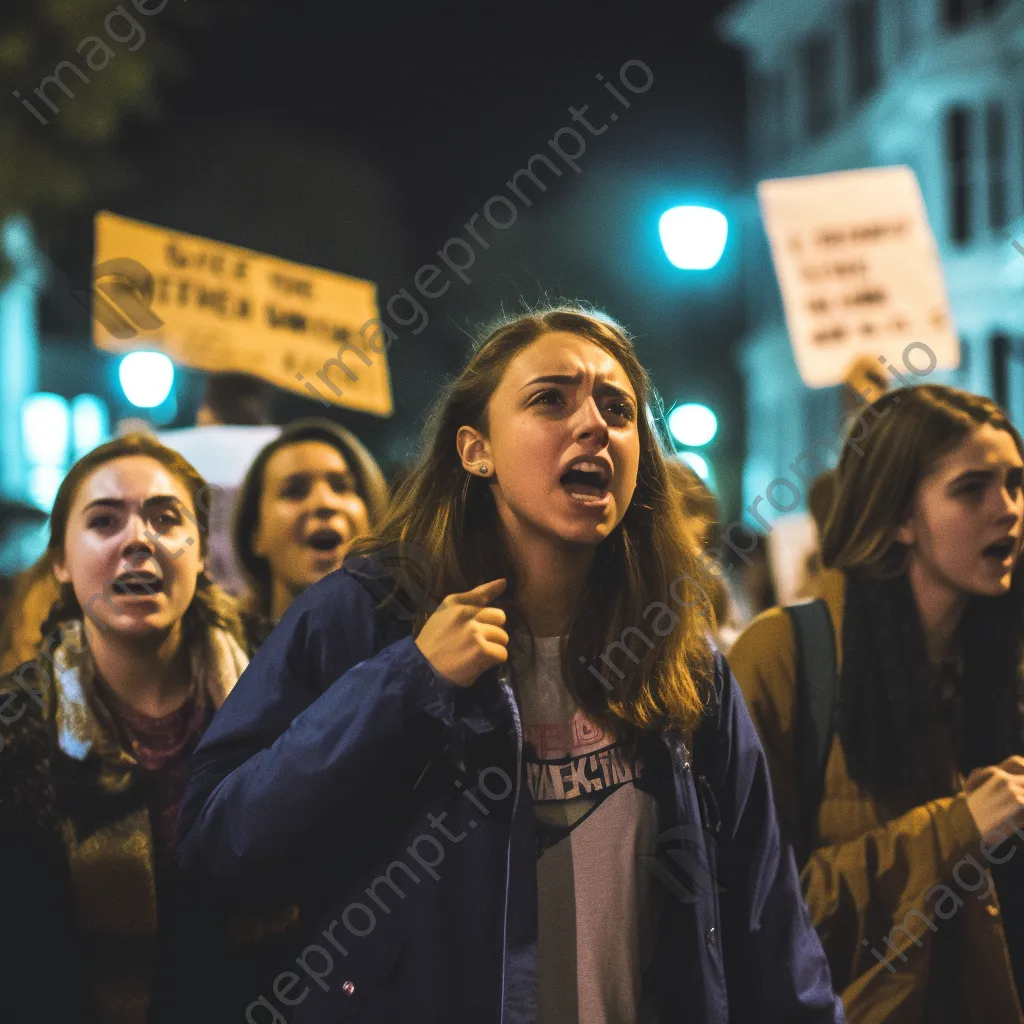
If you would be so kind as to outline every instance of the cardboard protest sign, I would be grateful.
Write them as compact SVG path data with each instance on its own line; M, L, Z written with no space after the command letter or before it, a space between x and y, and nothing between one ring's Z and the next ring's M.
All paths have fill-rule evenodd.
M929 362L928 349L934 357L933 369L959 366L959 349L939 257L916 178L908 167L888 167L764 181L758 185L760 204L782 294L789 333L801 379L812 388L840 384L857 358L866 354L902 366L904 352L915 343L922 353L911 358L919 364Z
M258 252L124 218L104 211L96 215L93 281L93 336L96 346L115 353L143 349L164 352L172 361L208 372L247 372L288 390L326 402L384 416L392 415L393 403L387 358L387 329L379 322L375 283L264 255Z

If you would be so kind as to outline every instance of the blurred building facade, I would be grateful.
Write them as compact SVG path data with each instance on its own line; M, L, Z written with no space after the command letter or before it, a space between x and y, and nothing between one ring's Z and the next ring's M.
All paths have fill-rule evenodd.
M748 84L748 156L752 187L760 180L874 166L908 165L917 175L940 250L961 345L960 368L928 377L991 396L1007 410L1018 427L1024 424L1024 253L1014 248L1013 239L1024 247L1024 0L745 0L730 7L719 23L719 32L744 51ZM801 384L792 355L766 237L755 206L743 226L747 329L737 355L745 384L748 430L743 489L745 507L779 476L795 479L791 466L816 438L835 440L841 428L842 402L839 388L812 390Z

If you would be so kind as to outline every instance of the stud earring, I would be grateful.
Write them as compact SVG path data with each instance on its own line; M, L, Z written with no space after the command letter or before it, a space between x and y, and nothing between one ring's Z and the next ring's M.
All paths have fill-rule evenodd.
M489 471L489 470L488 466L484 465L482 466L481 466L479 472L480 470L481 475L486 475Z

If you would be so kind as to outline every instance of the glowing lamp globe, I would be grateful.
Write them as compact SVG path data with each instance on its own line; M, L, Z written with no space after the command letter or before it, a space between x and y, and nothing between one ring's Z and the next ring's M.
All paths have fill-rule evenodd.
M700 447L710 442L717 433L717 419L712 410L702 404L688 403L679 406L672 410L668 417L669 431L677 442L688 447Z
M161 353L149 352L132 352L123 357L119 366L119 379L125 395L130 403L139 408L154 408L161 405L169 396L174 380L174 366L170 359Z
M677 206L665 212L659 220L659 235L667 257L676 268L688 270L707 270L712 268L720 261L728 236L728 220L721 212L707 207L695 206Z

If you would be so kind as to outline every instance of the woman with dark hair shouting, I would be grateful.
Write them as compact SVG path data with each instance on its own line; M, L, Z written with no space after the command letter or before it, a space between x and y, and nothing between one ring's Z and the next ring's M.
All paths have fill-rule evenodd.
M300 900L306 942L268 990L253 993L249 1021L328 1021L607 1024L659 1021L841 1021L822 950L801 901L793 858L780 840L763 754L727 666L706 640L711 616L698 544L678 504L647 409L651 387L628 338L617 324L579 308L557 308L520 317L491 332L442 399L428 427L426 451L371 537L356 541L343 567L297 598L256 656L196 755L181 820L183 865L239 894L274 891Z
M382 473L369 451L350 431L322 417L292 421L257 454L239 489L234 511L232 533L236 557L249 586L243 601L247 629L254 646L258 646L297 594L340 566L354 537L371 529L385 511L388 490Z
M1024 636L1024 580L1019 565L1024 507L1021 437L993 401L940 385L920 385L885 394L862 412L861 437L847 440L834 478L835 493L822 539L821 620L804 618L814 607L764 612L738 639L729 654L770 760L780 820L800 849L804 892L851 1020L908 1024L971 1024L982 1021L1023 1022L1019 993L1024 974L1024 857L1014 859L1024 808L1024 746L1021 706L1021 647ZM821 741L816 765L812 744L815 717Z

